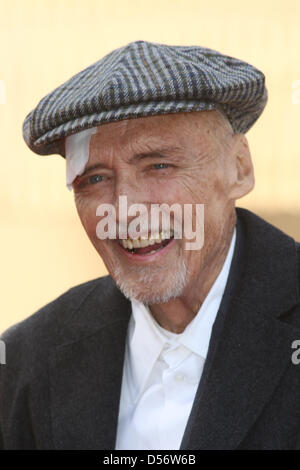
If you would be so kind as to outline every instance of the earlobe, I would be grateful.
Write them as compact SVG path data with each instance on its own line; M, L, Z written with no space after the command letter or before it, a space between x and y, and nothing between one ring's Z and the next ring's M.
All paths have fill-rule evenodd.
M233 150L233 155L232 155L234 167L234 177L232 181L231 189L230 194L230 198L234 200L242 197L249 193L253 189L255 181L254 178L254 173L250 150L249 147L248 142L244 134L238 134L234 136L236 141Z

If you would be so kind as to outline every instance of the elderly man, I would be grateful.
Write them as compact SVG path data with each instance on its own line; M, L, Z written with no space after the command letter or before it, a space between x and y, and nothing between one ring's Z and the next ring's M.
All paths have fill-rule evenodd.
M57 153L67 158L67 186L73 189L77 211L86 232L105 264L110 275L77 286L3 334L7 350L7 364L1 366L1 394L0 417L2 448L11 449L300 449L300 365L294 348L300 338L299 271L299 246L288 236L250 212L235 208L235 201L253 189L254 178L250 152L245 134L263 111L267 98L263 74L251 65L206 48L174 46L138 41L112 52L46 96L27 117L24 124L24 138L29 147L38 154ZM193 208L189 217L178 218L178 213L169 211L171 229L166 231L161 216L156 234L151 229L151 207L163 204L162 214L168 208ZM128 230L134 214L124 208L124 196L128 207L139 204L146 208L148 227L135 236ZM104 210L115 214L115 227L105 236L98 227L108 214ZM196 249L187 249L191 231L197 237L202 233L202 241ZM194 210L204 208L198 220Z

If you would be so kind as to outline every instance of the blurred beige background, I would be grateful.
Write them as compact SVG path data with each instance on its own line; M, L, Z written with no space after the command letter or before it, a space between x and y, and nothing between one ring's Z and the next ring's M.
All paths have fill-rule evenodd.
M65 161L59 156L40 157L28 150L22 138L21 126L25 116L43 96L75 74L115 48L140 39L176 45L203 45L249 62L264 71L269 92L269 104L260 119L247 135L252 152L256 173L256 187L253 193L238 203L261 215L300 240L300 139L300 61L299 57L300 35L300 0L279 0L242 2L234 0L208 2L199 0L23 0L0 0L0 6L0 97L1 165L0 203L1 217L1 302L0 331L30 315L39 308L72 286L104 274L105 268L81 227L75 211L72 194L65 188Z

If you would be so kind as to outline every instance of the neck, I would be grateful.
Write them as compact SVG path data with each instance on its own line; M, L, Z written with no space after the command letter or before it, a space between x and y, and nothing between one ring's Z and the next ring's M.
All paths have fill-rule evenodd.
M187 285L182 295L171 300L165 303L155 304L149 305L150 311L157 322L165 329L178 334L183 332L187 326L197 314L208 293L219 274L224 264L230 245L232 239L235 221L235 219L226 232L226 236L223 235L221 239L222 241L212 255L211 253L207 260L203 260L203 266L198 271L191 281Z

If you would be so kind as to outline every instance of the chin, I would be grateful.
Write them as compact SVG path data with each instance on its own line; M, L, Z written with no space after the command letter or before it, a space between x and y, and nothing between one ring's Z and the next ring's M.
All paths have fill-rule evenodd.
M111 275L122 292L129 300L134 299L145 304L150 304L165 303L181 295L187 283L187 268L186 264L183 260L176 269L168 270L167 273L164 269L154 270L152 266L151 269L145 269L148 267L134 267L133 271L126 269L126 271L119 267L116 268Z

